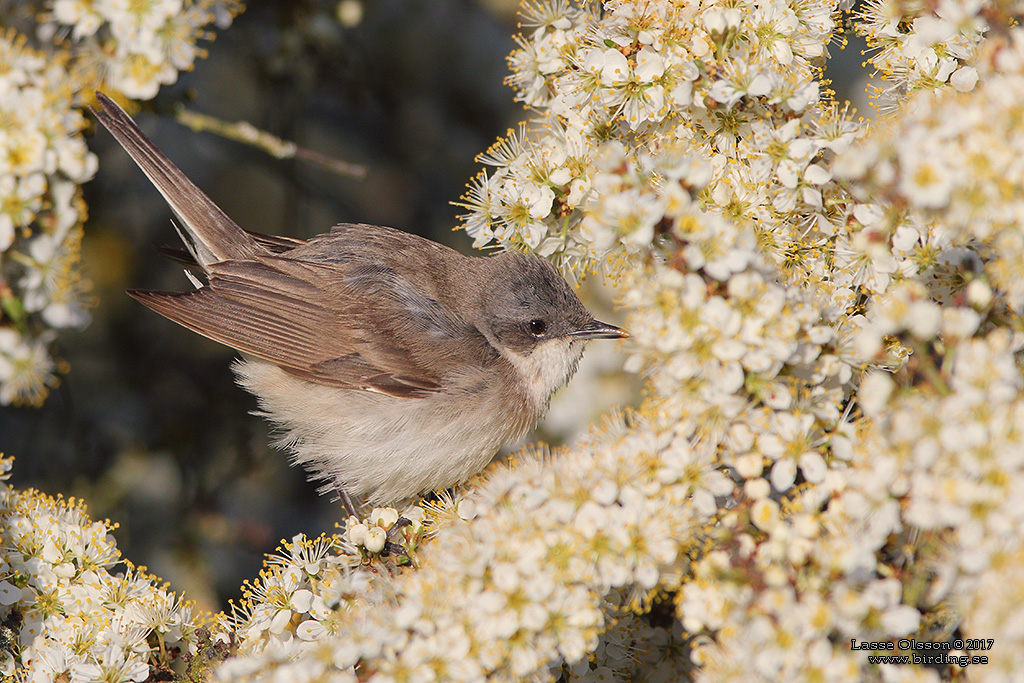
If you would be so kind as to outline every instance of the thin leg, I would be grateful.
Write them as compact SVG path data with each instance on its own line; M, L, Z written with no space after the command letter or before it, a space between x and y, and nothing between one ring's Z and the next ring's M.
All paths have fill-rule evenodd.
M339 488L340 496L346 509L350 516L354 516L358 518L359 516L358 512L351 498L343 488Z
M404 556L406 560L411 562L409 552L404 543L400 541L392 541L391 539L398 534L404 527L413 525L410 519L400 517L387 532L383 555Z
M392 538L405 527L412 525L412 521L404 517L400 517L387 532L386 540L390 542Z

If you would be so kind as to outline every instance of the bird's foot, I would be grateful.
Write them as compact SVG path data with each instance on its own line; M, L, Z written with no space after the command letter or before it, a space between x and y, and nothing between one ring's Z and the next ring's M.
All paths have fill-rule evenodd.
M420 539L422 524L417 525L413 520L400 516L398 512L392 508L375 508L366 520L361 520L356 516L351 516L347 525L346 538L363 554L365 561L370 561L374 557L391 558L396 565L413 565L414 557L412 550Z
M404 561L399 564L411 564L412 560L402 533L402 529L413 525L412 521L404 517L399 517L386 532L384 548L381 550L381 555L386 557L391 556L400 560L404 557ZM400 536L400 540L395 541L391 540L397 535Z

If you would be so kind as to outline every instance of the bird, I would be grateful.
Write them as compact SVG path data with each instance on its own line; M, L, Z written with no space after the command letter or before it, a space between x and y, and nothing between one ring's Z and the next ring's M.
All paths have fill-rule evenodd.
M128 290L128 294L155 312L241 354L232 366L238 383L255 396L260 412L275 429L274 445L289 452L291 463L303 466L324 493L334 493L355 516L359 505L395 505L463 483L484 468L504 443L522 438L547 411L553 393L574 376L588 340L629 336L622 328L596 320L556 268L538 255L512 250L489 256L469 256L425 238L391 228L362 224L342 224L307 240L257 234L239 227L150 141L120 106L101 92L93 114L138 165L168 203L187 251L176 250L178 259L189 263L194 290L179 292Z

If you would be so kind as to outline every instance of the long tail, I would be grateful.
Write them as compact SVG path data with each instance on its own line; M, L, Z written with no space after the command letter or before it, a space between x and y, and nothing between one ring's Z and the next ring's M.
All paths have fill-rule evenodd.
M97 92L96 96L103 111L93 110L94 115L104 125L144 172L168 203L187 233L187 237L178 230L197 263L204 268L211 263L226 260L242 260L269 253L239 226L226 216L216 204L187 178L144 134L123 109L107 96Z

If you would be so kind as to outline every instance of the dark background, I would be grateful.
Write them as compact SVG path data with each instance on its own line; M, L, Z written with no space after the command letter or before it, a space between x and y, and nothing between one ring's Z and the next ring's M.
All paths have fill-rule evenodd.
M308 237L342 221L387 225L424 235L469 252L469 239L456 231L457 200L480 167L473 158L528 115L503 83L516 29L515 3L498 0L385 0L366 2L361 23L347 28L338 23L335 2L255 2L208 46L209 56L135 116L154 141L241 226L261 232ZM89 142L101 160L97 178L85 187L90 213L83 250L85 274L93 283L93 322L86 330L61 334L56 350L72 369L41 409L0 408L0 452L17 457L11 484L84 498L92 516L118 522L118 543L127 559L146 566L206 608L221 609L283 537L332 531L343 515L340 506L318 495L301 470L288 467L283 454L269 449L266 423L248 414L256 400L235 385L229 366L235 354L152 313L123 294L126 288L189 289L179 267L161 258L154 247L177 242L164 201L109 136L99 131ZM231 121L241 120L323 154L367 166L367 178L357 181L303 162L276 160L259 150L206 133L195 133L174 122L171 110L178 104ZM623 360L610 343L599 359L586 359L581 373L605 406L634 397L635 383L612 372ZM556 419L539 435L558 442L590 419L554 405ZM848 48L828 74L847 83L862 59L857 48ZM840 99L860 95L862 84L840 87Z

